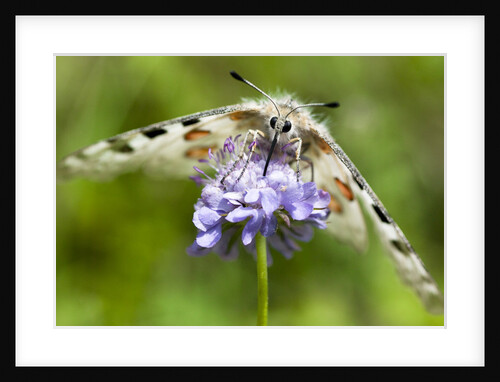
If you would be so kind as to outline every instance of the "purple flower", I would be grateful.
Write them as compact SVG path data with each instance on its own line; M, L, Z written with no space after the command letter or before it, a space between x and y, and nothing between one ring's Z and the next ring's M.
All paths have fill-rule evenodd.
M312 239L314 227L322 229L326 228L326 220L330 212L327 207L330 201L330 195L322 190L318 190L314 182L303 182L289 165L289 158L285 152L275 152L268 168L266 176L262 176L266 160L255 151L245 168L249 156L246 152L238 160L239 150L248 149L236 139L226 138L223 148L215 153L209 152L209 165L216 171L213 179L196 167L194 168L201 176L190 177L198 184L204 186L201 196L195 206L193 222L198 230L196 240L186 251L193 256L201 256L215 251L222 259L233 259L238 256L240 239L247 251L255 254L254 236L259 232L267 238L267 244L289 259L300 248L295 241L308 241ZM253 141L248 150L257 144Z

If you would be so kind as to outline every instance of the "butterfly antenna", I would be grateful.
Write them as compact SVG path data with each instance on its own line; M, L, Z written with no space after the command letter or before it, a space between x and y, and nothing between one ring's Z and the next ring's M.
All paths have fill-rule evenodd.
M278 116L280 116L280 112L278 107L272 98L267 94L261 90L253 84L239 75L239 74L234 71L230 71L231 76L236 79L243 82L248 85L250 86L265 96L272 102L276 109L278 113Z
M324 107L335 108L340 106L338 102L332 102L328 103L312 103L308 104L300 105L291 110L285 117L286 120L286 117L299 108L306 107L314 107L319 106Z

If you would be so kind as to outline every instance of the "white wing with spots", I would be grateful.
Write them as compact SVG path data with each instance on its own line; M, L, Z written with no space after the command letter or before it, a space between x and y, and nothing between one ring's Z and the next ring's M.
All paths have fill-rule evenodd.
M327 229L336 239L345 244L349 245L359 252L364 252L368 244L368 239L365 221L361 208L351 189L350 183L351 175L342 162L338 160L329 146L318 135L313 132L312 145L308 147L306 154L313 162L313 174L314 180L318 187L326 191L330 194L331 200L329 206L331 213L327 222L328 226Z
M328 137L321 136L331 149L334 156L343 163L346 169L350 173L349 184L360 202L363 203L378 233L380 239L387 253L392 260L402 281L413 289L429 312L435 314L442 314L444 310L444 298L437 284L426 269L423 263L396 222L392 219L379 199L351 161L338 144Z
M169 176L187 176L192 173L193 167L198 159L207 158L209 147L213 150L220 146L226 138L246 129L242 125L244 120L251 119L255 116L252 108L239 105L233 105L203 112L180 118L158 123L121 134L101 141L70 154L57 163L57 181L63 181L78 177L101 181L110 180L121 174L141 169L150 175Z

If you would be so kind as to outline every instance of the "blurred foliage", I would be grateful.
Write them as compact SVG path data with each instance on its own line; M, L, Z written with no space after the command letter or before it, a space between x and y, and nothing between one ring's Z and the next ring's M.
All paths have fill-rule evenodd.
M56 134L58 159L79 148L125 131L168 119L239 102L241 97L258 97L257 92L231 78L227 72L235 70L267 92L290 91L302 101L340 101L340 109L314 111L330 122L332 135L348 154L405 233L442 289L444 284L444 58L435 56L421 57L400 56L318 57L197 56L179 57L61 57L56 57ZM200 258L189 257L184 250L194 239L196 231L191 222L194 204L201 191L190 180L152 179L135 172L105 183L96 183L83 179L57 185L56 267L57 325L148 325L210 326L215 325L256 325L256 266L253 257L243 252L236 261L224 262L213 254ZM412 291L401 283L370 227L370 247L367 254L360 255L320 231L289 261L277 253L273 254L274 263L269 270L270 296L269 325L336 326L363 325L443 325L443 316L428 315Z

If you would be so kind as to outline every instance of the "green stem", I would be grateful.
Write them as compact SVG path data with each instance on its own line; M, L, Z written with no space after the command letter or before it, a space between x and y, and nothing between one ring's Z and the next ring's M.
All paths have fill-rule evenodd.
M268 293L267 250L266 239L259 231L256 236L257 265L257 273L258 295L257 318L257 326L267 326L268 310Z

